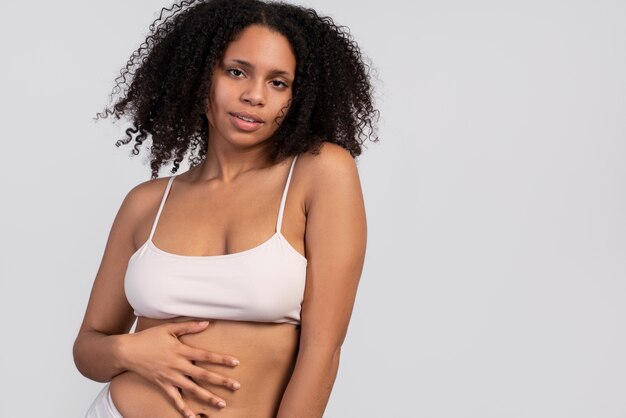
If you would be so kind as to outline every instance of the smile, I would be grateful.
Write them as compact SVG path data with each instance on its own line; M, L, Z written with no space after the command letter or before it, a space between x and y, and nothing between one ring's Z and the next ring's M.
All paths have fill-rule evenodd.
M235 116L242 120L255 123L260 123L258 122L253 119L240 116Z
M264 123L259 121L255 121L254 119L243 116L233 115L235 114L229 114L231 121L236 128L243 131L249 132L254 131L260 128Z

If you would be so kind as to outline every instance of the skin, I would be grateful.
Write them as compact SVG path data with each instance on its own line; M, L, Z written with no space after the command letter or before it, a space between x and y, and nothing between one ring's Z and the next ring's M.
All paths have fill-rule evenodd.
M196 359L195 365L223 383L195 378L194 382L202 391L181 391L185 408L198 416L247 417L321 417L336 376L341 345L345 337L365 256L366 236L365 210L357 170L353 159L344 148L326 142L317 156L306 152L298 157L287 196L281 232L293 249L308 259L306 285L300 325L180 317L163 320L138 317L135 334L126 334L135 318L123 292L123 280L128 259L147 240L168 179L164 178L139 184L129 193L115 221L81 329L121 335L119 352L120 364L125 371L112 378L110 388L113 402L125 418L152 416L175 418L182 416L181 407L168 398L161 388L133 371L133 360L163 341L165 334L155 334L152 341L145 334L161 325L204 319L211 321L207 328L177 337L182 344L207 352L224 354L240 359L240 366L233 367ZM207 158L202 164L176 177L155 231L153 243L164 251L181 255L215 255L236 253L258 246L274 234L279 203L292 158L272 165L268 157L271 135L279 127L273 120L284 114L290 103L296 62L288 40L281 35L262 26L251 26L229 45L222 61L215 69L207 112L210 128ZM246 133L235 126L229 113L242 111L258 115L265 122L258 130ZM224 400L227 407L219 408L215 400ZM230 386L236 382L240 384L239 390Z
M292 94L292 86L295 75L296 61L288 41L285 37L264 27L254 25L244 30L236 40L229 45L220 64L215 69L213 75L213 85L206 115L210 125L209 141L207 159L192 171L191 181L199 182L213 181L217 187L230 186L247 173L256 174L260 170L271 166L267 156L271 142L270 136L277 130L279 124L282 120L281 113L287 114ZM255 114L264 121L260 129L253 132L244 132L233 125L231 112L246 112ZM275 68L286 73L279 76L272 72ZM252 65L243 64L242 60Z

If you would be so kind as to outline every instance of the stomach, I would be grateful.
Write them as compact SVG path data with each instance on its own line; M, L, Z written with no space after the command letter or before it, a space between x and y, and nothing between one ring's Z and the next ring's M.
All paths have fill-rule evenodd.
M226 407L220 409L183 392L182 397L189 408L199 417L205 418L216 417L241 418L246 417L271 418L276 417L281 400L294 368L297 356L300 332L300 326L287 323L271 323L218 320L208 318L209 326L201 332L179 336L181 342L190 346L212 352L231 355L241 361L237 367L201 362L194 362L198 367L236 379L241 385L240 389L234 390L221 386L197 383L226 401ZM182 414L161 388L154 383L148 381L132 371L127 371L114 377L111 381L109 388L113 402L124 418L139 418L147 416L165 418L181 418ZM166 323L194 320L202 320L202 318L179 317L170 319L154 319L139 316L135 332Z

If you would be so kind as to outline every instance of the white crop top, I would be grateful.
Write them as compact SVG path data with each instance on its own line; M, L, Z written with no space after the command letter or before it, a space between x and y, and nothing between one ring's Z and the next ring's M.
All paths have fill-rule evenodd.
M297 155L293 158L280 203L275 234L259 245L244 251L224 255L202 256L190 256L168 253L155 246L152 240L159 217L176 174L169 179L148 239L129 259L124 284L125 293L135 315L158 319L185 316L199 318L300 324L300 314L306 279L307 259L294 249L280 232L286 197Z

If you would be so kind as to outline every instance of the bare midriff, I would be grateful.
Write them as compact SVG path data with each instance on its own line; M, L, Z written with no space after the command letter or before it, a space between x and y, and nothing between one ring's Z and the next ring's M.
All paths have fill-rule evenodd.
M210 325L201 332L183 335L178 338L184 344L211 352L230 355L241 361L236 367L196 361L197 366L236 380L241 384L241 388L237 390L204 382L195 382L227 402L225 408L219 408L182 391L182 397L186 404L198 417L261 418L272 418L276 416L281 399L293 371L297 355L300 329L297 325L286 323L268 323L216 320L208 318ZM148 381L132 371L127 371L112 378L110 389L113 402L124 418L158 417L163 418L179 418L183 416L175 406L173 402L157 384ZM135 332L166 323L203 319L183 317L163 320L139 317Z

